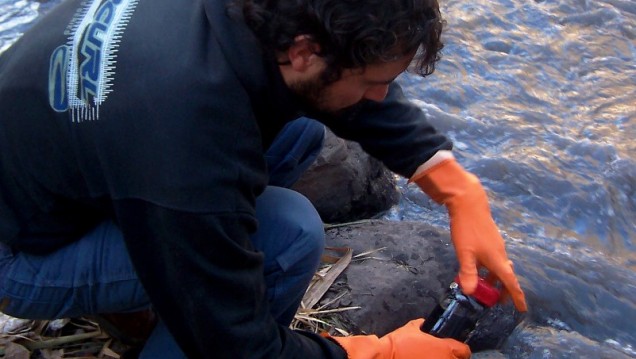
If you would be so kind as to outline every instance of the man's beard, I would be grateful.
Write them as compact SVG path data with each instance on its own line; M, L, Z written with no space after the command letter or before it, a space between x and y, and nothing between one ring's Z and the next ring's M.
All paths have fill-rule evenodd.
M324 95L327 84L320 76L319 78L294 83L290 85L290 89L295 96L296 101L298 102L301 109L309 113L325 113L329 114L335 112L325 106L325 97Z
M354 108L356 104L342 108L335 108L328 103L327 88L331 83L323 77L318 78L302 82L298 82L290 85L289 87L294 96L296 102L301 110L306 116L318 119L326 117L335 118L343 116L347 114L349 110Z

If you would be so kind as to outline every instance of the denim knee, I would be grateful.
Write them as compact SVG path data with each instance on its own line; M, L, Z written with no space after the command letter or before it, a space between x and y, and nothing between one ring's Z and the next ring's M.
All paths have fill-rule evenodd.
M276 256L276 262L284 272L314 272L318 265L325 245L325 235L324 226L319 214L309 200L299 193L289 190L285 190L286 204L286 209L278 211L278 217L275 222L276 226L276 232L273 237L281 238L286 237L286 243L280 243L282 246Z
M287 124L280 132L266 152L265 157L267 164L270 178L269 185L290 188L311 165L317 158L323 146L325 135L325 126L314 120L307 118L300 118Z
M259 222L259 229L252 239L255 249L261 251L265 254L264 273L271 313L280 325L289 325L304 294L319 265L325 242L324 227L321 219L311 202L302 195L294 191L284 188L269 186L266 190L257 200L257 215Z

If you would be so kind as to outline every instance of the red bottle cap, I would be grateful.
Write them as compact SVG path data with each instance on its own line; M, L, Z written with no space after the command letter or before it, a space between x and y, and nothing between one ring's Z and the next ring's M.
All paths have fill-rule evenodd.
M501 294L499 289L495 287L490 284L483 278L479 277L476 289L471 295L476 300L483 305L487 307L491 307L495 305L499 300ZM454 280L461 286L458 275Z

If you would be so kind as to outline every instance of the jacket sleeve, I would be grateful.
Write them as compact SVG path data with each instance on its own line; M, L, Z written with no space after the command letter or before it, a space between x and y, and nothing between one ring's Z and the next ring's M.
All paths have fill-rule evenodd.
M296 332L277 324L269 313L263 274L263 254L253 250L248 232L256 226L255 218L247 214L234 213L196 214L168 209L138 199L126 199L115 201L116 216L123 232L130 255L139 277L157 311L184 352L191 358L345 358L346 354L337 344L312 333Z
M414 173L418 166L430 159L438 150L452 150L452 143L429 123L423 111L405 97L400 86L395 82L390 85L387 97L381 102L365 101L349 111L345 116L322 121L340 137L358 142L367 153L380 160L392 171L408 178Z

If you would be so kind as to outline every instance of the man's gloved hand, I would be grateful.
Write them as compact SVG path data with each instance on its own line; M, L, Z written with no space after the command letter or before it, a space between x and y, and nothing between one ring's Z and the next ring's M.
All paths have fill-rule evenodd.
M508 259L503 240L495 223L492 218L486 193L476 176L466 171L452 158L448 158L413 176L410 181L415 183L428 195L435 201L446 206L449 212L451 236L457 255L460 266L459 277L463 291L467 294L472 294L476 287L478 279L478 266L484 266L489 272L489 278L500 280L504 287L504 297L510 296L516 308L522 312L528 311L524 294L514 273L512 262Z
M450 359L467 359L471 356L470 348L465 344L453 339L441 339L425 333L419 330L425 320L417 319L411 321L404 326L380 338L374 335L342 337L330 337L342 346L347 353L349 359L419 359L423 358Z

